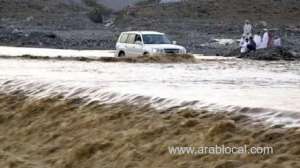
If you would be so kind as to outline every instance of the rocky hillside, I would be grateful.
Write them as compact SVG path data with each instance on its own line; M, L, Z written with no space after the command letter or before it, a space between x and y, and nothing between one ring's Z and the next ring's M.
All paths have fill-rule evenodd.
M300 1L296 0L253 0L249 1L243 0L191 0L182 2L163 5L164 4L156 5L153 1L149 0L148 3L144 3L129 12L127 10L124 15L117 20L120 27L125 27L129 30L143 29L150 29L157 30L168 33L172 38L177 40L179 43L184 45L192 51L210 54L222 54L232 47L237 47L236 43L232 46L218 44L215 39L225 38L228 39L239 39L241 35L244 20L248 19L252 21L256 32L260 31L265 28L276 30L274 33L284 38L286 45L297 51L300 35Z
M284 38L285 45L297 50L300 42L300 1L296 0L253 0L249 1L243 0L190 0L177 3L165 4L158 4L156 0L147 0L132 8L126 8L120 12L115 13L111 18L105 18L103 23L95 23L91 18L89 13L96 9L96 21L98 16L97 11L101 13L103 8L98 8L96 4L104 4L115 9L119 9L135 1L123 0L96 0L79 0L22 0L22 4L19 0L0 0L0 45L34 46L64 48L79 48L83 49L87 48L98 49L113 49L116 38L120 32L128 30L155 30L165 32L174 40L187 47L190 51L207 54L222 54L236 45L219 45L215 39L239 39L241 34L241 28L245 19L250 19L253 23L256 30L261 30L265 27L272 29L277 29L276 33Z
M133 18L126 17L126 22L129 24L136 23L133 25L140 24L145 24L145 22L137 22L136 19L155 19L161 21L173 21L177 24L183 24L191 20L197 21L202 22L200 21L210 20L216 23L229 24L236 24L242 22L246 19L250 19L256 23L260 21L266 22L272 25L282 25L289 24L294 25L299 23L300 19L300 0L253 0L249 1L243 0L188 0L177 3L157 4L155 0L149 0L139 4L132 13Z
M0 45L27 46L61 48L70 48L85 49L90 48L94 49L99 48L104 49L113 47L113 37L112 32L107 29L102 22L96 22L91 19L91 17L98 19L98 18L102 19L101 13L103 9L110 10L99 3L98 5L94 0L25 0L19 1L21 0L0 0Z

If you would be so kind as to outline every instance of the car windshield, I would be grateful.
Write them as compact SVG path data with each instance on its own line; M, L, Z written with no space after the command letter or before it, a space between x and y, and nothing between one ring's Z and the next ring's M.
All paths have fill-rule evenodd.
M144 44L171 44L170 40L164 35L160 34L144 34L143 36Z

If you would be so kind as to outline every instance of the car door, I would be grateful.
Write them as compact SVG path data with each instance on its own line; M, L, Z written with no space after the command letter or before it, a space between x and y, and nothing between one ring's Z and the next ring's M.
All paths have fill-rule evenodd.
M137 55L135 53L135 48L134 50L135 44L134 45L135 41L135 36L136 34L131 33L127 35L129 36L128 37L126 41L126 52L125 50L126 56L133 56Z
M134 56L142 56L143 54L143 45L142 38L140 34L136 34L135 37L133 49Z
M116 45L116 49L118 54L121 50L122 51L126 52L126 41L128 37L128 34L126 33L122 33Z

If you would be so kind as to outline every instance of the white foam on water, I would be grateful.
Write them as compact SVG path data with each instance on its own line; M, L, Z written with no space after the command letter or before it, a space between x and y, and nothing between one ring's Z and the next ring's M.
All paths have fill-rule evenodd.
M87 58L94 59L102 57L114 57L114 50L81 50L61 49L56 49L42 48L38 48L18 47L14 47L0 46L0 55L5 56L12 56L10 57L22 56L26 55L44 57L72 57L83 57Z
M7 59L0 59L0 79L1 85L0 90L4 91L25 90L29 95L40 97L59 94L63 94L70 97L75 96L87 98L90 101L97 101L110 103L115 102L126 101L137 105L150 104L157 108L168 108L176 106L181 107L189 107L212 111L226 112L240 112L274 124L287 124L287 126L296 126L300 125L300 76L300 62L270 62L233 59L228 59L212 61L204 61L197 64L139 64L117 63L86 62L72 61L42 60Z

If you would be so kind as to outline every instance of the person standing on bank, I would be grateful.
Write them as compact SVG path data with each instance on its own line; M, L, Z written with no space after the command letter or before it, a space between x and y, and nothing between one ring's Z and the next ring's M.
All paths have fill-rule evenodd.
M252 36L251 38L250 36L249 41L247 46L248 52L255 51L256 51L257 46Z
M262 47L262 40L261 33L260 32L256 32L258 33L254 35L253 38L253 39L256 44L256 49L261 49Z
M241 44L240 48L241 56L242 56L248 52L248 48L249 40L248 38L245 38L243 42Z
M247 37L248 38L250 38L252 35L252 28L253 28L249 20L246 20L245 23L243 30L243 35Z
M269 40L267 46L269 48L273 48L273 33L271 32L269 32Z
M269 37L269 33L268 29L264 29L264 32L261 45L261 49L262 47L263 49L268 47L269 41L270 40Z

